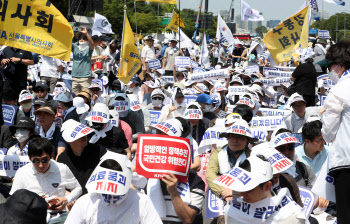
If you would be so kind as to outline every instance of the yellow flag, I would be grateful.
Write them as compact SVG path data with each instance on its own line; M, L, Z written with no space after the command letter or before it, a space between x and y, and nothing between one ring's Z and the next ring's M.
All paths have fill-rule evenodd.
M125 20L124 34L122 44L123 42L122 51L122 56L120 68L120 80L124 82L124 83L128 83L131 79L141 67L141 63L140 58L141 60L137 46L135 45L135 41L134 34L132 30L128 19L126 15Z
M175 0L135 0L138 1L144 1L153 2L160 3L173 4L177 4L179 3Z
M138 42L142 39L143 39L143 36L141 34L137 34L133 32L134 36L135 36L135 40L139 41Z
M167 29L169 29L175 32L178 32L179 22L179 17L178 15L174 10L173 15L167 27ZM185 26L181 19L180 20L180 27L185 28Z
M294 56L294 58L298 58L299 55L295 52L295 48L307 48L308 28L308 16L309 6L306 6L304 9L290 17L282 22L276 27L268 32L264 38L263 41L270 53L276 63L277 64L288 61Z
M70 56L72 44L73 32L72 28L66 19L56 7L48 0L0 0L0 44L17 48L59 59L70 61Z

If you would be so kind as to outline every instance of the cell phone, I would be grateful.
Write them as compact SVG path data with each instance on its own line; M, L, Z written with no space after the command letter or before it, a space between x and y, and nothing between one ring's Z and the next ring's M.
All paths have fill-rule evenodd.
M73 26L73 30L74 32L78 32L82 30L83 29L79 26Z

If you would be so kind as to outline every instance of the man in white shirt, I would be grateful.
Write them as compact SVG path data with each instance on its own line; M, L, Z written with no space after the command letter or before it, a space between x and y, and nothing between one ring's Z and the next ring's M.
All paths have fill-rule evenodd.
M41 79L46 81L49 84L50 88L50 93L53 93L55 87L58 79L60 77L60 73L64 70L63 69L61 60L54 58L48 57L43 55L41 56L42 62L40 69L40 73Z
M141 56L142 68L143 73L148 72L150 72L150 67L149 69L148 63L151 59L152 60L156 59L156 53L155 49L153 45L154 44L154 40L152 36L148 36L145 38L146 42L146 46L142 48Z
M163 69L165 69L165 76L173 76L173 71L174 67L175 57L183 55L182 54L182 53L177 46L177 42L178 43L176 38L172 38L174 39L171 39L171 45L166 49L164 54Z
M65 220L68 214L65 210L66 206L71 203L80 196L82 189L80 185L69 168L65 165L52 160L53 149L50 141L44 138L35 138L30 143L28 147L28 154L29 158L32 162L32 164L28 164L20 168L16 173L10 194L11 195L16 191L20 189L25 189L33 192L46 199L50 206L48 211L54 219L48 223L64 223ZM70 190L70 194L66 195L66 190Z

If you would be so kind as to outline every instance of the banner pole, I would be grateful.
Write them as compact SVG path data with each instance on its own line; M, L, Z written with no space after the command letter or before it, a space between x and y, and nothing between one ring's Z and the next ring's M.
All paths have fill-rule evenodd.
M137 34L137 21L136 8L136 1L134 1L135 17L135 24L136 28L134 29L136 29L135 33Z
M181 44L180 39L181 41L180 32L180 22L181 18L180 20L181 14L181 8L180 4L181 0L179 0L179 9L178 22L179 25L178 26L179 31L178 29L179 39L179 49L181 52Z
M127 7L126 4L126 0L124 0L124 14L123 27L122 38L122 42L120 56L120 65L118 70L119 78L119 80L121 75L120 73L122 61L122 55L123 51L124 37L125 25L126 11Z

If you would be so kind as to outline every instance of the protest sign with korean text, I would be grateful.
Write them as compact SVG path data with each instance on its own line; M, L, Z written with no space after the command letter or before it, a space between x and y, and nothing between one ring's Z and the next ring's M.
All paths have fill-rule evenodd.
M47 56L61 59L66 61L70 61L70 55L72 46L73 32L72 27L61 13L50 1L46 0L25 1L23 0L1 0L0 3L1 12L0 35L1 33L0 44L17 48Z
M245 67L245 72L250 73L248 74L259 72L259 66L257 65L253 65L255 66L249 66Z
M192 102L195 102L197 98L197 95L185 95L184 98L184 102L186 105Z
M279 86L283 83L290 83L291 81L292 80L288 77L284 77L282 78L265 79L261 79L261 82L266 86Z
M292 74L292 72L278 71L268 71L267 75L266 76L266 77L275 78L290 77Z
M207 193L207 200L206 207L207 205L206 212L206 219L216 218L217 217L225 214L224 205L224 203L222 199L214 194L210 189L209 189Z
M174 77L172 76L162 76L162 81L166 83L174 83Z
M263 40L267 48L274 60L276 64L282 63L283 62L290 61L293 56L296 57L298 56L295 50L296 47L303 48L307 48L308 28L308 24L309 6L306 6L305 8L290 17L282 22L277 26L269 31L265 36Z
M244 95L246 92L246 86L229 86L228 91L229 94L236 95Z
M2 108L3 114L4 123L8 126L10 126L14 125L15 120L18 109L18 106L9 105L5 104L2 104Z
M283 66L276 66L275 68L280 71L293 71L297 68L296 67L284 66Z
M160 61L157 59L152 60L148 61L149 68L152 69L156 70L162 68Z
M300 197L303 204L304 205L303 210L306 217L309 218L310 215L313 210L315 203L317 198L315 194L308 188L300 186L297 187L299 187Z
M160 116L161 112L160 110L149 110L150 114L151 124L157 124Z
M277 127L282 124L283 120L283 117L281 116L271 116L265 117L265 116L263 117L253 117L253 118L250 123L251 123L251 128L256 128L263 129L268 131L273 130Z
M228 69L221 69L217 70L213 70L201 73L196 73L190 74L188 79L189 79L193 82L200 82L208 80L212 80L223 79L228 78L229 72L228 74Z
M130 100L130 109L133 111L137 111L141 109L141 105L139 101L137 96L134 94L128 94L128 96Z
M263 75L266 76L267 76L268 72L271 71L276 71L277 69L278 68L270 67L263 67Z
M318 30L318 37L321 39L329 39L330 34L329 31L330 30Z
M6 155L6 154L8 150L7 148L0 148L0 155Z
M190 67L191 61L190 57L182 56L176 56L175 58L175 62L174 62L176 67Z
M259 111L265 116L281 116L285 117L290 115L292 112L289 110L274 109L264 108L260 108Z
M19 168L27 164L27 163L31 163L31 162L28 156L8 155L0 155L0 176L7 176L14 177L15 175L15 174Z
M142 175L147 178L152 178L161 179L167 172L171 172L176 175L177 179L181 182L186 182L187 180L191 164L191 159L192 155L190 141L186 138L176 137L161 135L151 135L143 134L138 136L138 142L136 160L136 172L140 175ZM164 132L170 131L174 128L169 125L169 127L161 127Z

